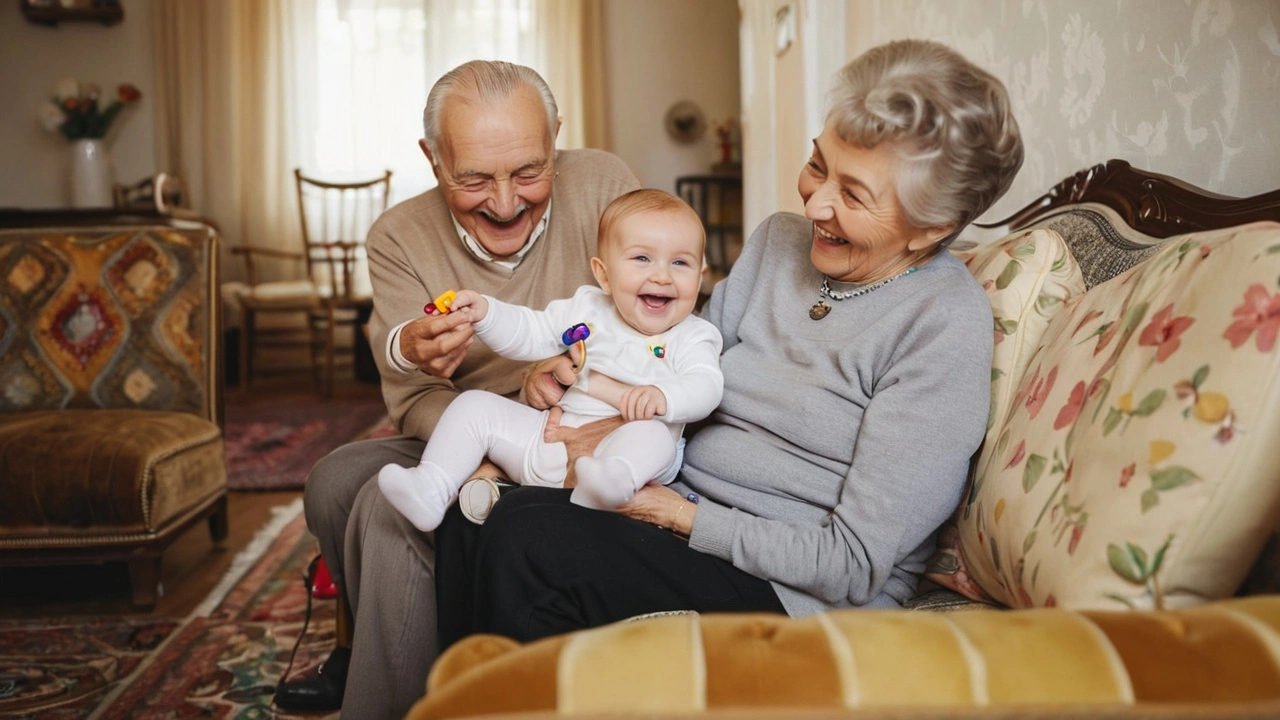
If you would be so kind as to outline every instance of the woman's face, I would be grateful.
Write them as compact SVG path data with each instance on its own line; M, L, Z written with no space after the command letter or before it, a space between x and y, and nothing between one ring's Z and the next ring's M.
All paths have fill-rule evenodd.
M842 141L829 123L815 141L813 153L800 174L798 188L805 205L805 214L815 225L811 248L811 262L820 272L834 280L855 283L874 282L900 273L929 256L935 244L949 233L947 228L920 229L909 225L902 216L894 182L896 159L889 143L883 143L871 150Z

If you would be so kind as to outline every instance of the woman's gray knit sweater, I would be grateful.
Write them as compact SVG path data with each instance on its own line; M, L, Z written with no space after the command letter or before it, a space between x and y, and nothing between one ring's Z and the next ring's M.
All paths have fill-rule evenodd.
M841 301L825 300L832 309L823 320L813 321L807 311L818 299L822 275L809 262L813 223L795 214L781 213L769 217L749 239L729 278L717 286L703 315L723 332L724 398L711 423L689 440L678 484L701 495L689 544L771 582L790 615L800 616L843 606L898 606L914 592L917 578L934 547L934 533L959 503L970 459L982 440L988 415L993 338L992 313L986 295L961 262L945 251L912 273L867 294Z

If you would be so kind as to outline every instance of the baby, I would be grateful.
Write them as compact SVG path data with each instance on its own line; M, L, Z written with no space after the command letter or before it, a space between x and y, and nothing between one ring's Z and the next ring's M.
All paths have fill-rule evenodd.
M626 503L647 482L672 479L684 424L705 418L719 405L724 386L718 362L723 340L714 325L691 315L698 295L705 238L700 217L681 199L660 190L640 189L617 198L605 210L599 223L598 254L590 263L599 287L583 286L571 298L553 301L542 311L511 305L469 290L458 291L447 311L467 313L480 340L503 357L530 362L552 356L586 336L577 379L557 404L565 411L560 424L573 427L620 414L627 422L602 440L592 456L579 458L574 466L577 482L570 501L586 507L611 510ZM473 389L456 397L442 415L417 467L384 466L378 476L379 488L393 506L423 532L436 529L460 488L487 456L518 484L562 487L568 472L568 458L564 444L546 444L542 438L548 414L493 393Z

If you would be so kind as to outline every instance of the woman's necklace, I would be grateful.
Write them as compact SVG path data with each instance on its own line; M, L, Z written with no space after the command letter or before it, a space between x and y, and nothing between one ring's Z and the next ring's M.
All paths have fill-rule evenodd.
M820 289L820 295L836 301L841 301L869 293L884 286L897 279L916 271L916 267L912 267L903 272L875 283L840 292L832 291L829 284L829 278L824 276ZM816 322L826 317L832 308L821 299L809 309L809 317Z

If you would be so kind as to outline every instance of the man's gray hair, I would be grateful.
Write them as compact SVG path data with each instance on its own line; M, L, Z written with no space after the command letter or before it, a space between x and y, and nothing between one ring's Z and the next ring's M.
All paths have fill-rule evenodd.
M440 124L446 100L458 93L466 93L469 97L486 103L507 99L522 87L529 87L536 91L545 109L549 136L554 137L559 115L555 99L544 79L532 68L503 61L472 60L449 71L436 82L429 93L423 114L424 138L435 162L439 161L438 149L441 130Z
M1020 133L1004 83L951 49L932 41L898 40L870 49L840 70L831 93L831 108L826 118L843 141L869 149L884 141L890 143L898 158L894 179L905 220L916 228L955 226L955 230L938 247L945 246L1007 191L1022 164L1024 153Z

